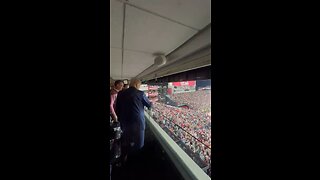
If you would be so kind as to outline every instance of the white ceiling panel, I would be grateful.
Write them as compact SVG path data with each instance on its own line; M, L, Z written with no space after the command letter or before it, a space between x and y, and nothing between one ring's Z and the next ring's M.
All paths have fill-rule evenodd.
M153 54L158 53L162 53L166 55L173 51L187 41L201 29L202 29L211 22L210 11L210 0L130 0L124 3L117 0L110 0L110 12L111 16L110 21L110 66L111 76L115 79L132 78L139 74L154 63L154 58ZM125 24L125 31L123 34L123 21ZM122 45L124 50L124 56L122 59ZM122 37L124 33L124 42L122 43ZM125 17L123 16L124 12L125 5Z
M111 77L121 77L121 70L122 58L122 54L121 49L114 48L110 48L110 72Z
M132 3L137 6L156 13L182 23L186 25L190 26L194 28L201 29L203 28L211 22L211 0L128 0Z
M123 72L123 76L132 78L133 77L134 77L140 73L145 69L153 64L154 60L154 56L152 54L144 53L133 51L124 51L124 57Z
M110 31L111 47L115 47L120 48L122 47L122 39L123 21L123 3L120 2L115 0L111 0L110 3L110 10L111 8L110 14L111 12L110 21Z
M127 49L135 50L152 53L169 53L178 47L187 40L198 32L182 25L173 22L140 10L130 6L127 6L126 9L125 32L124 44L124 48Z

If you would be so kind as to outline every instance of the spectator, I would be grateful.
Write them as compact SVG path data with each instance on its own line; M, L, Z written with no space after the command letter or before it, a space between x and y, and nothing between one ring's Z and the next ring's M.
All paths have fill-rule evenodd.
M118 96L127 89L129 88L129 85L128 84L124 84L124 85L121 91L118 92Z
M125 90L129 88L129 84L125 84L123 90Z
M111 98L110 99L110 114L113 121L116 122L118 121L118 118L115 111L117 95L119 91L121 91L124 85L123 81L119 80L118 80L114 82L114 87L115 88L111 89L110 94Z
M151 103L147 98L144 92L139 90L141 85L141 81L136 79L130 80L130 87L119 95L117 99L116 109L119 120L121 124L121 128L123 132L122 139L123 137L123 147L125 156L127 156L129 152L137 151L143 147L144 145L145 122L144 115L144 106L151 108Z

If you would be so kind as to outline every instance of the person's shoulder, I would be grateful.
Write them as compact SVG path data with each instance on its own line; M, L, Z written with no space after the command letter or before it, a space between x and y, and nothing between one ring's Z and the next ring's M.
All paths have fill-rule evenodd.
M123 93L123 91L119 91L117 94L117 97L121 96Z
M137 91L139 95L143 95L144 93L144 91L138 90Z
M110 89L110 94L113 95L118 93L116 90L112 89L111 91Z
M122 90L117 93L122 93L126 92L126 89L122 89Z

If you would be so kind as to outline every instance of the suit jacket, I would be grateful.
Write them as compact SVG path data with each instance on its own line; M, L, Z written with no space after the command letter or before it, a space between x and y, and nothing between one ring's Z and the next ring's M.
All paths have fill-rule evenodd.
M148 99L143 91L138 90L134 87L130 87L124 91L119 94L118 94L116 106L116 110L118 117L119 120L121 124L121 128L124 130L128 129L135 130L144 130L145 128L144 108L145 106L149 108L150 108L152 104L151 103Z

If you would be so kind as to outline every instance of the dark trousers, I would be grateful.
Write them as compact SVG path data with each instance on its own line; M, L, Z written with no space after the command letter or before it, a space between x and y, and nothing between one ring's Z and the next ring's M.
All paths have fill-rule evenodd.
M111 163L110 166L110 180L111 180L112 167Z

